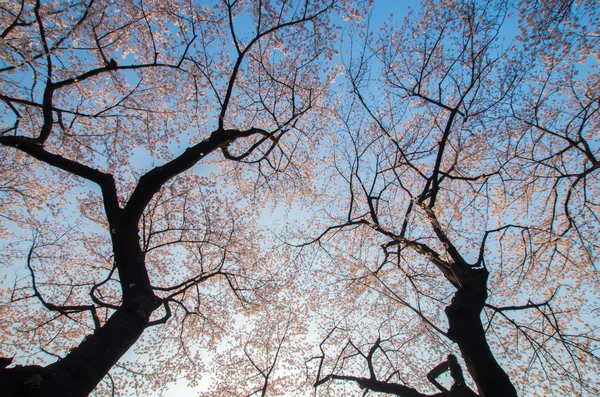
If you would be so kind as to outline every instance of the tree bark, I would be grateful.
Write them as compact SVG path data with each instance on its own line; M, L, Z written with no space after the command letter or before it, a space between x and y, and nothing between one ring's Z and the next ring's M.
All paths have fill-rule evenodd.
M516 397L517 393L509 377L497 362L487 342L481 318L481 314L487 297L487 282L488 272L484 269L473 269L469 282L457 290L451 303L445 310L449 323L448 335L459 347L468 370L476 384L480 397Z
M86 338L64 358L46 367L35 366L17 366L13 368L0 368L0 380L3 396L12 397L83 397L89 395L109 371L136 341L140 337L149 321L151 313L161 304L157 298L144 299L140 296L129 303L124 303L109 319L104 325Z
M150 320L151 315L162 303L152 290L145 263L144 253L140 249L136 218L127 217L125 212L120 210L116 213L108 213L115 262L122 290L122 302L104 325L98 328L63 358L45 367L34 365L0 369L0 384L2 388L2 396L13 397L84 397L89 395L110 370L141 336Z

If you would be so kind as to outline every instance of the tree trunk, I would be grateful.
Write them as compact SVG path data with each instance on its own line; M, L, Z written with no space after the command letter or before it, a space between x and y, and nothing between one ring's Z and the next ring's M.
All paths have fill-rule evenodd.
M129 303L124 303L109 319L106 323L94 333L88 336L64 358L46 367L34 366L20 366L0 369L0 384L2 388L2 395L8 397L81 397L88 396L107 373L137 340L143 332L152 312L158 308L160 302L153 296L143 300L141 296Z
M468 370L476 384L480 397L516 397L517 393L509 377L497 362L486 340L485 333L481 319L481 315L487 296L487 270L474 269L468 284L458 289L454 296L452 303L445 310L449 323L448 335L459 347Z
M122 289L122 304L111 316L105 324L86 337L77 347L73 349L63 358L45 367L34 365L0 369L0 386L2 390L2 396L13 397L84 397L89 395L110 370L140 337L149 322L151 315L161 304L160 299L154 295L145 266L144 255L139 246L139 237L136 225L137 219L127 219L123 217L117 222L113 221L112 234L116 265Z

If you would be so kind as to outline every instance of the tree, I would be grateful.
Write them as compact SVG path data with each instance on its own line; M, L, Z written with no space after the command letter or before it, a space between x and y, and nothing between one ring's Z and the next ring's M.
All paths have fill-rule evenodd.
M375 36L358 1L155 1L23 1L1 6L2 188L3 264L23 271L7 274L0 297L1 358L0 381L6 394L20 396L77 396L159 391L181 374L194 383L207 373L215 379L206 395L364 395L375 392L404 396L598 395L598 273L598 87L599 7L594 0L538 2L427 0L398 27L392 18ZM307 224L293 217L275 234L260 221L265 209L310 207ZM347 40L340 44L336 36L343 18ZM334 66L338 43L343 53L341 70ZM215 353L209 365L202 358L206 351Z
M19 1L1 5L2 96L2 214L4 233L13 236L3 253L3 263L25 268L28 272L2 291L3 356L7 358L0 374L4 396L86 396L97 387L127 386L113 371L146 372L149 360L163 372L163 378L147 377L157 388L187 367L189 377L196 378L202 371L191 339L212 347L240 305L264 300L285 281L278 280L255 224L263 201L282 184L301 186L307 172L301 165L318 128L311 120L324 99L328 86L328 65L336 32L330 16L349 11L344 1L151 1ZM118 362L149 328L160 325L163 330L151 337L163 345L142 355L134 368ZM8 365L15 354L27 361Z
M334 198L321 216L328 219L324 232L311 241L320 248L322 260L330 263L326 283L340 285L341 293L323 313L330 313L318 354L313 357L317 388L331 388L331 395L338 395L344 382L358 385L361 389L401 396L434 396L598 395L597 301L592 297L598 289L598 203L593 192L598 188L598 34L597 27L598 5L594 2L516 2L494 1L424 1L418 14L409 14L400 27L390 20L376 40L366 25L360 38L352 34L345 66L351 99L338 107L340 133L337 139L331 173ZM522 41L510 40L511 30L506 27L520 17ZM443 386L436 378L448 370L452 386ZM345 186L345 201L340 204L340 186ZM465 382L462 366L471 377Z

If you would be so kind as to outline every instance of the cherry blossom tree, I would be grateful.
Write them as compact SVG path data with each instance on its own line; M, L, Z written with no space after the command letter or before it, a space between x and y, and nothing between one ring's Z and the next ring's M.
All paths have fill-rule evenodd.
M344 1L278 1L260 0L186 1L24 0L4 3L0 8L1 28L2 129L0 136L2 155L2 228L9 245L3 247L2 265L24 270L7 272L1 297L3 362L0 377L4 396L58 396L112 395L118 390L160 388L184 372L189 380L198 380L205 370L197 350L214 347L227 333L236 313L264 302L285 283L284 272L275 269L285 258L272 259L268 239L255 225L265 200L297 195L311 175L304 163L322 129L314 121L326 97L336 32L331 17L354 13ZM276 337L274 344L284 344L293 328L292 319ZM136 360L122 361L124 354L139 340ZM256 360L250 340L243 349L250 360ZM131 380L133 374L143 374L143 380Z
M402 396L436 396L597 395L600 391L597 323L598 259L598 122L598 6L596 2L517 2L493 1L425 1L398 26L393 20L384 25L377 39L368 24L350 36L345 64L349 88L338 110L339 124L330 174L332 199L321 215L323 232L302 247L325 263L321 275L327 285L338 285L341 291L321 307L323 336L319 352L308 362L316 376L315 386L325 395L367 395L370 391Z
M1 90L0 175L3 280L0 292L0 384L8 396L145 395L164 392L175 379L195 385L205 376L211 379L202 396L341 395L456 396L599 395L598 274L598 163L600 8L594 1L425 0L399 24L392 18L375 33L362 1L338 0L126 0L19 0L0 5ZM265 212L288 210L284 225L265 227Z

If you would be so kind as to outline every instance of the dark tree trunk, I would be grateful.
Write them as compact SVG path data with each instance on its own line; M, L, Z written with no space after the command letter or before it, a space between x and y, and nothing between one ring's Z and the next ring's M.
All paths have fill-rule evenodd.
M3 397L83 397L89 395L106 374L137 340L145 329L151 314L159 305L159 301L154 297L150 297L144 302L140 299L122 305L103 326L90 335L64 358L46 367L34 366L20 366L0 369L0 383Z
M449 323L448 335L459 347L468 370L476 384L480 397L516 397L517 393L509 377L497 362L486 340L485 333L481 319L481 315L487 296L487 271L483 269L474 269L467 285L459 288L455 294L452 302L445 310Z
M136 220L123 217L113 217L111 230L115 263L118 270L122 291L122 303L105 324L86 337L77 347L73 349L63 358L54 363L44 367L34 365L0 369L0 395L8 397L84 397L89 395L110 370L141 336L147 325L153 312L161 305L161 300L153 294L145 264L144 255L140 248Z
M146 326L152 313L159 305L158 299L151 297L146 303L139 300L135 303L123 304L102 327L92 334L87 336L79 346L72 350L66 357L46 367L34 366L18 366L14 368L0 368L0 382L3 397L83 397L89 395L108 372L136 341L140 337Z

